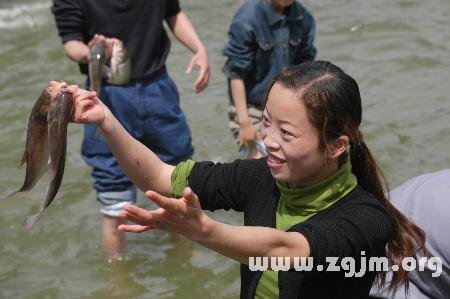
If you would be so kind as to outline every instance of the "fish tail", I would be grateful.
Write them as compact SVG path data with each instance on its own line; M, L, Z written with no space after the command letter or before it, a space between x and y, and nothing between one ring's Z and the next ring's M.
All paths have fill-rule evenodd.
M44 213L44 209L40 209L38 213L30 216L25 220L24 229L28 231L30 231L34 226L40 219L43 215Z
M2 199L6 199L5 198L13 196L19 192L21 191L19 190L11 190L4 193L4 194L0 196L0 200Z

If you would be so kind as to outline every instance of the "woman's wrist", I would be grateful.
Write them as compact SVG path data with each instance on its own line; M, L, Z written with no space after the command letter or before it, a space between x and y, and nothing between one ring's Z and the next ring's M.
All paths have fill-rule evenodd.
M97 123L97 125L102 132L103 133L105 134L114 130L112 128L113 126L113 120L115 119L113 115L109 109L105 106L103 106L104 117L103 118L100 122Z
M214 236L217 230L220 223L216 221L211 218L205 213L203 213L200 222L201 220L201 229L197 232L199 233L192 235L191 240L200 244L205 245L209 243Z

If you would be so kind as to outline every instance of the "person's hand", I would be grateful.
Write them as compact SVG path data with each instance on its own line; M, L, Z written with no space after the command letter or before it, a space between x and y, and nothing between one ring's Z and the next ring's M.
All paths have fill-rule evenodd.
M239 132L238 136L239 140L239 145L242 146L252 146L254 143L257 137L257 130L254 125L249 122L245 123L240 124L239 128Z
M155 210L147 210L130 204L124 207L123 211L118 216L124 218L136 224L125 224L119 225L118 230L125 232L140 233L154 229L162 229L183 235L192 240L198 240L205 231L205 225L209 218L201 208L197 195L187 186L183 191L183 197L176 199L163 196L153 191L147 191L144 195L160 207Z
M100 34L95 34L92 39L88 42L88 47L91 48L97 43L98 43L98 42L103 40L104 42L106 39L106 37Z
M208 56L206 49L202 49L197 52L191 59L188 65L186 72L187 74L191 73L195 66L200 66L200 71L198 77L193 87L194 92L198 93L205 89L209 82L210 74L210 70Z
M112 53L114 45L122 45L123 43L120 39L114 38L107 38L105 39L106 45L106 58L109 59L112 57Z
M108 38L103 35L99 34L95 34L93 38L88 43L88 47L91 48L98 42L103 41L105 41L106 47L105 56L107 60L111 58L112 56L112 49L115 43L116 44L120 44L123 42L119 39L115 38Z
M74 96L74 110L73 114L72 121L76 123L92 123L99 124L103 122L105 118L105 114L107 109L105 105L101 102L97 96L96 92L92 91L87 91L82 89L76 88L76 90L72 91ZM72 88L75 89L75 88L69 85L68 89Z

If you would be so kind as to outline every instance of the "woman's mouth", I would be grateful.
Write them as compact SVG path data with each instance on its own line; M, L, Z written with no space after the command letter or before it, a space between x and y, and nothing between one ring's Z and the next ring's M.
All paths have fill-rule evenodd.
M267 163L269 167L269 168L274 169L278 169L285 165L286 161L282 159L269 154L268 153L268 158Z

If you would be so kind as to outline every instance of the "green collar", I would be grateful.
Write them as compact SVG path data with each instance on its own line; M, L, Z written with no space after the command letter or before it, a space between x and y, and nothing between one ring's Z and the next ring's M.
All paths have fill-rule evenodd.
M286 230L294 225L305 221L314 215L326 209L341 199L353 190L357 184L357 179L352 173L350 159L348 158L346 162L342 164L338 171L323 181L308 187L302 188L295 188L292 183L276 182L281 194L276 216L276 227L281 230Z

